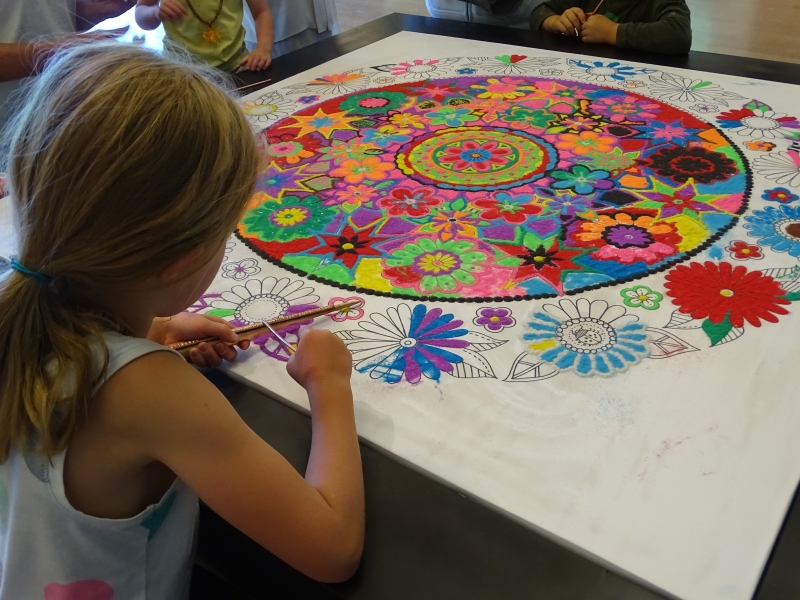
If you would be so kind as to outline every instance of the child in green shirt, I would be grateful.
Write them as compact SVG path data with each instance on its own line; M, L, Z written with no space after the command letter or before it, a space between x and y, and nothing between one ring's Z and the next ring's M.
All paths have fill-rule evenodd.
M246 0L255 22L257 45L253 52L248 52L245 43L245 30L243 26L244 10L244 0L138 0L135 13L136 22L143 29L151 30L163 23L166 35L165 48L169 49L170 45L184 48L211 66L230 72L239 68L253 70L266 69L272 61L273 19L266 0Z
M548 0L534 9L530 17L531 29L582 38L582 42L615 45L619 47L668 54L686 54L691 48L691 35L690 12L685 0L604 0L600 6L600 0Z

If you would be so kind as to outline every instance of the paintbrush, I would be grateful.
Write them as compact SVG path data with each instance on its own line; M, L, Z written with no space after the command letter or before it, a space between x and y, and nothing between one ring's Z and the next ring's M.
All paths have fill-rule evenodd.
M586 14L587 17L595 15L602 5L604 1L605 0L600 0L600 1L594 10L594 11L591 12Z
M282 343L290 354L294 354L296 352L296 348L291 344L283 337L270 325L268 321L263 321L264 324L278 341Z
M270 82L271 80L272 79L268 79L261 81L236 88L237 91L243 90Z
M332 306L323 307L281 317L258 323L235 328L232 330L239 335L240 341L252 339L262 334L268 322L271 330L278 330L309 319L340 311L361 304L360 300L356 300ZM231 345L218 338L212 337L208 338L180 342L169 345L170 348L177 351L186 358L191 349L203 342L214 344L220 342Z

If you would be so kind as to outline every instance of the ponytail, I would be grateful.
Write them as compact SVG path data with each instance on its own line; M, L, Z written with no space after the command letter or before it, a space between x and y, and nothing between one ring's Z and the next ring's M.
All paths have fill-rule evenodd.
M103 376L109 358L101 336L108 330L124 332L122 324L98 308L103 294L130 290L198 247L218 249L234 229L254 186L259 158L251 130L240 109L219 85L219 76L200 66L181 64L141 48L117 44L93 44L72 48L53 58L29 90L27 102L10 126L9 165L11 197L19 228L19 264L0 277L0 463L6 460L12 447L23 448L33 432L47 457L64 450L88 416L95 388Z

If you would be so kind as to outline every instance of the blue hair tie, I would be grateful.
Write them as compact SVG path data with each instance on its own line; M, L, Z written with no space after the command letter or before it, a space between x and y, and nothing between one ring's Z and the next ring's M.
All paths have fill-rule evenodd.
M20 263L15 259L11 259L10 268L16 271L32 278L41 283L49 285L53 279L39 272L29 269Z

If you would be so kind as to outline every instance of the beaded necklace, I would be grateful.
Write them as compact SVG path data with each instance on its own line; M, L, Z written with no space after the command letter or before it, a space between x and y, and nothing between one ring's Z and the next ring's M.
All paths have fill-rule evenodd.
M204 40L210 43L218 43L221 38L221 34L217 30L213 28L213 25L220 16L223 6L224 0L220 0L215 15L211 20L206 20L202 18L192 4L191 0L186 0L188 6L190 10L197 19L209 28L202 34Z

